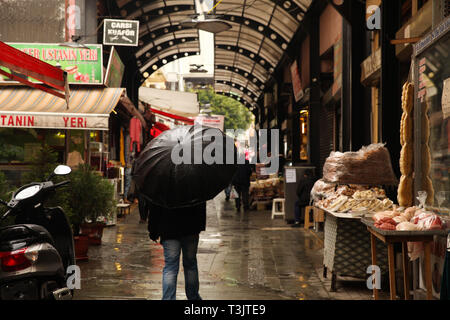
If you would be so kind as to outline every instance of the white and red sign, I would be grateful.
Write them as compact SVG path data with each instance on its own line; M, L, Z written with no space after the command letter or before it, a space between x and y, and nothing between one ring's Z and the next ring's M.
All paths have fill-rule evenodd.
M77 114L53 113L49 112L43 113L35 113L31 112L27 113L13 112L0 112L0 127L19 128L36 128L59 129L72 129L95 130L108 130L108 115L94 114Z
M303 97L304 93L302 87L297 61L296 60L291 64L290 68L292 84L295 100L297 102Z
M197 116L195 119L194 123L199 125L211 127L220 129L222 132L224 129L224 116L222 115L212 115L210 116Z

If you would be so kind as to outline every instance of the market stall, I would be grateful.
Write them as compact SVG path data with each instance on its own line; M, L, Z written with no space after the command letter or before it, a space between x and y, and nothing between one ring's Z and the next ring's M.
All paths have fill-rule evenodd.
M249 191L249 199L250 207L259 210L263 210L267 208L267 206L272 204L273 199L278 198L284 198L284 179L275 174L270 176L266 175L261 175L260 167L261 169L262 165L260 164L256 164L256 171L252 174L251 179Z
M408 263L409 265L409 259L415 259L423 253L425 282L428 300L432 300L431 247L435 236L447 236L446 223L439 216L418 207L410 207L406 209L402 208L378 213L369 218L364 218L360 220L367 228L371 235L371 241L372 265L378 265L377 252L378 248L374 244L376 238L387 244L388 250L389 280L390 286L390 294L391 300L396 300L396 289L394 247L394 243L401 243L402 247L402 263L405 300L409 300L410 296ZM373 286L374 296L378 300L377 286Z
M371 239L366 227L360 221L361 217L373 214L393 207L393 201L389 199L383 186L394 185L397 181L392 170L389 153L383 144L372 144L356 152L332 152L326 160L323 170L323 177L316 182L311 192L311 196L315 206L325 211L324 243L324 277L330 270L332 274L332 292L336 289L337 276L346 276L367 279L367 269L372 263L372 258L370 253ZM381 241L377 241L377 261L383 274L387 272L387 253L386 248Z

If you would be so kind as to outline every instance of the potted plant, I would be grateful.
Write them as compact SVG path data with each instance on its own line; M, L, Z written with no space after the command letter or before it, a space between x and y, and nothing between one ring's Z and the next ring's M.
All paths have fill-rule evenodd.
M89 236L89 244L97 245L101 244L103 229L106 225L106 216L111 213L114 207L114 187L107 180L95 173L89 165L85 164L80 164L77 169L73 171L70 184L68 189L69 200L71 208L71 218L74 228L75 235L83 234Z
M76 260L88 260L88 251L89 239L87 235L80 234L79 230L80 218L72 209L77 205L73 205L69 187L63 192L58 192L52 197L48 201L49 206L58 206L62 207L68 218L72 226L74 237L75 252ZM58 155L52 148L47 145L42 145L42 146L31 160L30 171L24 174L22 181L23 184L32 182L45 181L58 164ZM56 183L68 178L66 177L56 177L52 180ZM73 174L70 174L68 179L72 181Z

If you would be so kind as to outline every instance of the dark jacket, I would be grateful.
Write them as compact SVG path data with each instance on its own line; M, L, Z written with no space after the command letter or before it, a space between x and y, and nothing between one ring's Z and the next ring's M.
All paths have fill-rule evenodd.
M148 202L149 213L148 220L148 226L149 236L151 240L156 241L159 237L163 240L168 239L176 239L181 237L200 233L206 229L206 202L196 206L174 209L169 209L155 205L155 204Z
M309 205L310 201L310 194L315 182L314 178L310 177L305 177L299 181L297 188L297 194L299 202L299 206L305 206Z
M234 186L241 187L249 187L250 185L250 178L252 174L252 168L249 162L247 160L245 164L238 165L237 171L236 172L233 178L232 183Z

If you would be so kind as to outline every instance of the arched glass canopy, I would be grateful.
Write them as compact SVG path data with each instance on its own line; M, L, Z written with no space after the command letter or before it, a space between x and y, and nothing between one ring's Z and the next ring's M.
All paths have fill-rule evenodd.
M275 70L311 4L312 0L223 0L214 8L214 13L231 25L231 29L215 34L214 78L215 91L222 94L237 97L248 106L255 106L272 74ZM198 30L184 26L180 23L196 13L194 0L116 0L121 16L125 19L140 20L140 30L139 45L135 52L138 67L141 74L145 72L151 74L165 64L185 56L195 55L200 52Z

